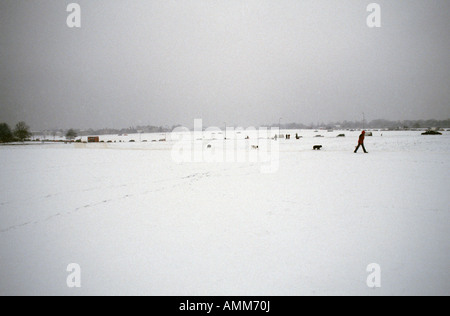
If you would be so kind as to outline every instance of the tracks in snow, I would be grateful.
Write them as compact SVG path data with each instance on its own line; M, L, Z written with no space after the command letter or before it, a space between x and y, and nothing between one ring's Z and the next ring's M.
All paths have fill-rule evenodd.
M110 199L101 199L101 201L83 205L68 211L61 211L48 216L44 218L33 221L29 221L3 228L0 229L0 234L5 233L26 227L32 225L36 225L57 219L66 216L70 216L80 212L95 208L96 207L120 201L126 199L155 193L173 189L184 186L189 185L189 186L212 176L210 172L198 172L182 177L178 177L173 179L153 181L152 184L163 184L155 189L141 191L138 193L133 194L133 193L124 194L119 197ZM48 199L64 194L62 193L55 193L39 198L40 199ZM135 186L139 184L134 183L132 184L126 184L109 187L112 188ZM89 188L89 189L77 192L85 192L98 190L102 190L104 188ZM164 185L164 183L172 183L176 180L176 183L172 185ZM12 204L12 202L0 204L2 205ZM21 200L23 201L28 201L32 199ZM144 183L139 186L148 185ZM215 177L221 174L218 173Z

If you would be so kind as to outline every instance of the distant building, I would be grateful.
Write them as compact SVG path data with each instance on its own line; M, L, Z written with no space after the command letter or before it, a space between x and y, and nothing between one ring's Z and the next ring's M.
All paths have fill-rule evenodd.
M100 141L99 136L91 136L93 137L88 137L88 143L99 143Z

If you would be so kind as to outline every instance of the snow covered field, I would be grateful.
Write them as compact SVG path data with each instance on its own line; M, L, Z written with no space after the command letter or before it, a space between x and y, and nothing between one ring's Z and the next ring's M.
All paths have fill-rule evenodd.
M374 132L374 136L365 138L369 155L353 153L359 132L345 132L346 138L336 138L341 132L301 131L302 139L295 140L295 131L291 131L293 139L279 141L279 168L273 173L263 173L258 162L185 162L178 164L173 159L174 142L150 142L161 139L161 135L102 136L103 141L122 140L127 143L77 144L45 144L22 146L0 146L0 295L259 295L450 295L450 198L449 191L450 167L450 132L440 136L421 136L419 132ZM367 265L377 263L381 268L381 288L371 289L367 286ZM66 282L70 262L81 266L81 288L68 288ZM256 139L244 140L242 135L227 135L240 151L252 152L250 146L259 144ZM213 149L224 142L209 134L201 147L211 143ZM312 151L314 144L323 144L323 151Z

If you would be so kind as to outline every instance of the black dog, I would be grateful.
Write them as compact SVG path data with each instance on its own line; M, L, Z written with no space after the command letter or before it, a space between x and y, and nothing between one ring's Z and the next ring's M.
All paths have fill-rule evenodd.
M320 145L315 145L314 147L313 145L313 150L322 150L320 149L324 146Z

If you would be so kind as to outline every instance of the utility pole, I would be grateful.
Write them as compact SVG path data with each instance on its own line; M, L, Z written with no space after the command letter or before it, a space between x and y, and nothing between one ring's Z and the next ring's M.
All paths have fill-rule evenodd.
M280 116L279 121L279 138L281 138L281 122L282 118Z
M362 115L363 113L363 131L365 128L365 114L363 111Z

